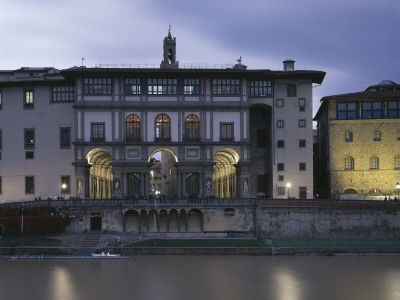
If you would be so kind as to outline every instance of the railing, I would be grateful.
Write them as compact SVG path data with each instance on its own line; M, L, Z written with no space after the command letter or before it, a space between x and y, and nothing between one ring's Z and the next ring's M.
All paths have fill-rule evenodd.
M96 63L95 66L97 68L118 68L122 69L126 68L139 69L158 69L160 68L160 64L145 63L143 64L136 64L114 63ZM199 63L195 64L179 64L180 68L185 69L230 69L234 67L234 64L214 64Z

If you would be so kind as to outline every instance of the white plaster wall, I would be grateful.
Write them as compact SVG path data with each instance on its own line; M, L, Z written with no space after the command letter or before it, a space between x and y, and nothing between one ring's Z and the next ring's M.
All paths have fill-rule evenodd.
M84 112L84 140L85 142L89 142L91 138L91 123L105 123L105 138L107 142L113 141L112 140L112 112Z
M241 125L240 120L241 120L240 116L240 112L214 112L213 115L213 141L219 141L220 139L220 123L229 123L233 122L234 124L234 141L239 141L240 139L240 135Z

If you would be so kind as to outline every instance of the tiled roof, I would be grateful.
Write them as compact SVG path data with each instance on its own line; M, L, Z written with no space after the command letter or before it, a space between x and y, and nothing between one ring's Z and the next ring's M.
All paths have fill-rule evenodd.
M359 92L344 94L334 95L323 97L321 100L321 102L332 100L348 100L346 99L359 100L379 99L392 98L400 98L400 91L366 91L364 92Z

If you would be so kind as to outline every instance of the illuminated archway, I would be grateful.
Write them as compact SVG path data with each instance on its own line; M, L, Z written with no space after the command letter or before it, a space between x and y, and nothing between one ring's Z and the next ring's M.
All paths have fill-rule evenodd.
M90 173L89 184L89 197L93 199L97 199L112 198L112 187L113 179L111 161L112 163L112 158L110 153L104 149L100 148L96 148L89 151L86 156L86 160L90 166L89 175Z
M213 160L215 164L213 167L213 186L214 188L213 193L215 197L222 198L236 198L236 169L235 165L239 162L240 158L239 154L234 150L230 148L223 148L216 152Z
M147 161L153 164L150 166L149 175L149 194L152 196L178 196L178 180L177 169L174 164L179 161L176 155L171 149L165 148L158 148L151 153ZM161 155L160 154L156 159L155 154L158 153L159 151Z

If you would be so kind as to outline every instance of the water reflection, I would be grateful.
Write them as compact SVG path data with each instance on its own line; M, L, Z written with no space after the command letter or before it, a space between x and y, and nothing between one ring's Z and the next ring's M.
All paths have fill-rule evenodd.
M50 291L52 295L52 299L65 300L77 299L75 292L76 290L71 281L71 276L68 270L63 266L56 266L53 271L51 275L53 279L53 283L52 287Z
M293 271L288 269L281 268L276 270L274 276L276 297L273 299L280 300L302 300L302 286L297 276Z
M388 295L387 299L400 299L400 271L396 271L398 272L389 272L386 277L385 280L386 284L387 282L387 287Z

